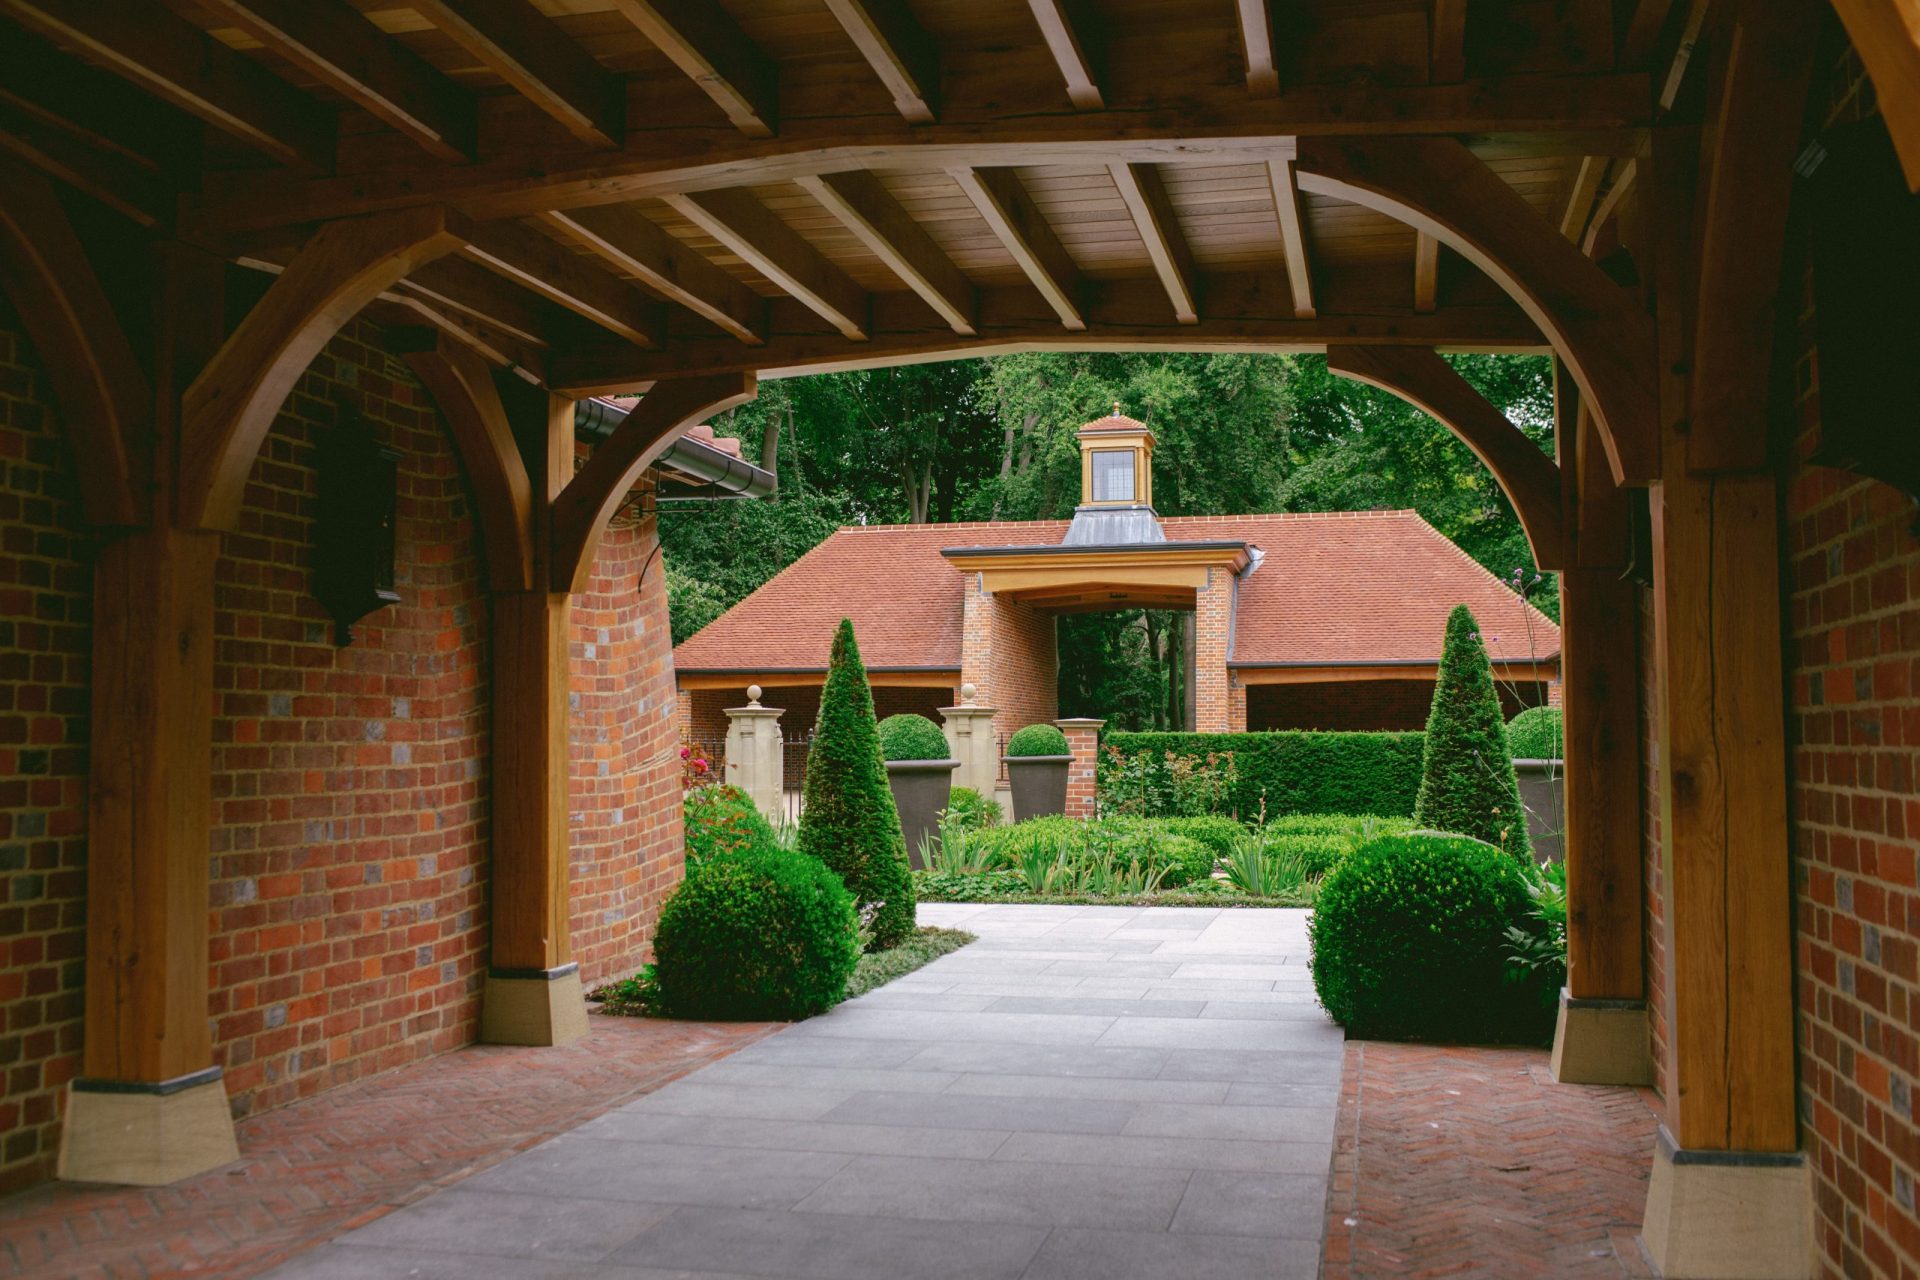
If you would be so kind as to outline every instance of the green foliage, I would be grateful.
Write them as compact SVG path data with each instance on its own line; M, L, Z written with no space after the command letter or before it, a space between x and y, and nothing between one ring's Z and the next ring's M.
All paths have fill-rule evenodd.
M1159 825L1167 831L1192 838L1208 849L1216 859L1224 858L1231 852L1247 828L1230 818L1211 815L1193 816L1162 819Z
M1531 849L1499 700L1478 625L1469 607L1460 604L1449 616L1425 741L1421 780L1413 816L1420 827L1468 835L1500 847L1519 858L1531 860Z
M1529 864L1523 866L1529 899L1528 922L1507 927L1509 953L1517 970L1543 988L1550 995L1558 992L1566 978L1568 905L1565 863Z
M915 900L904 838L880 754L871 694L850 621L843 619L834 638L815 734L809 753L797 840L797 850L832 867L853 894L863 916L870 915L871 947L881 951L902 942L915 927Z
M862 955L846 986L845 999L852 999L886 984L976 940L978 936L964 931L924 926L919 928L899 946L887 951Z
M1323 876L1355 849L1382 836L1405 834L1415 828L1411 819L1370 815L1294 814L1275 818L1261 831L1269 845L1282 855L1299 863L1306 875L1313 877Z
M1404 816L1412 814L1420 777L1422 735L1415 733L1358 733L1288 731L1246 734L1107 733L1098 764L1098 786L1103 811L1149 816L1177 816L1204 802L1206 812L1247 821L1291 813L1341 813Z
M901 713L886 718L877 724L877 737L885 761L945 760L950 758L950 748L943 732L931 719L914 713Z
M1068 755L1070 751L1064 732L1054 725L1046 724L1027 725L1016 732L1009 739L1005 753L1008 757L1060 756Z
M774 847L778 842L773 828L743 791L729 784L712 783L687 791L682 799L688 874L693 874L715 855L744 849L763 850Z
M950 790L948 807L941 814L943 832L955 828L965 831L977 831L999 826L1004 820L1004 813L998 802L969 787L954 787Z
M1314 984L1323 1007L1355 1037L1463 1042L1508 1041L1539 1042L1551 1030L1552 1010L1536 983L1515 981L1509 971L1507 931L1529 918L1528 882L1519 864L1496 847L1460 836L1407 835L1379 838L1349 855L1322 882L1309 926Z
M978 833L967 838L971 857L980 865L1003 869L1040 868L1064 863L1076 871L1104 861L1119 869L1137 863L1143 871L1159 872L1161 886L1174 889L1209 877L1216 857L1213 846L1180 830L1171 821L1118 817L1085 822L1056 814Z
M680 644L849 521L849 505L843 497L790 489L784 478L778 493L763 500L661 505L659 523L673 643Z
M1563 716L1560 707L1540 706L1521 711L1507 725L1507 737L1510 753L1514 759L1561 759L1564 747Z
M737 851L712 857L697 876L683 882L663 905L654 941L660 1010L671 1016L723 1020L793 1020L822 1012L840 999L860 954L859 925L852 897L831 870L813 858L775 849Z

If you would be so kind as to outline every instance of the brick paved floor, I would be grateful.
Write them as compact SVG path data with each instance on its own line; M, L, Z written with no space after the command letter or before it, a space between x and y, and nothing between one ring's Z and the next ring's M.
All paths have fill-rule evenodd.
M560 1049L476 1047L444 1055L251 1118L239 1124L240 1162L157 1191L50 1184L0 1200L0 1276L71 1277L247 1276L575 1127L771 1033L772 1024L723 1025L596 1017L585 1041Z
M1635 1240L1644 1205L1657 1121L1647 1094L1635 1089L1558 1085L1550 1078L1547 1053L1537 1050L1447 1047L1352 1041L1346 1047L1322 1280L1373 1280L1377 1277L1479 1277L1613 1280L1646 1274Z

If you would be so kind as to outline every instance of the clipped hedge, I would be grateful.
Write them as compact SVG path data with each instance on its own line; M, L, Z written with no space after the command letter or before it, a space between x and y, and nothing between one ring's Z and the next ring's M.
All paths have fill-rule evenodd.
M1167 818L1159 820L1161 826L1170 832L1192 838L1210 850L1216 860L1227 857L1248 829L1242 824L1228 817L1208 816Z
M1563 716L1560 707L1538 706L1519 712L1506 726L1510 755L1515 759L1562 759L1564 747Z
M879 721L876 730L883 758L888 762L901 761L947 760L951 754L945 735L931 719L914 713L899 713Z
M1422 776L1423 735L1419 733L1278 731L1236 734L1117 732L1105 734L1097 770L1103 809L1149 816L1175 816L1181 811L1170 754L1204 768L1209 757L1221 762L1231 755L1231 769L1215 814L1247 821L1298 813L1411 816Z
M1532 984L1513 978L1508 929L1533 927L1526 878L1517 861L1497 847L1466 837L1446 835L1403 835L1373 840L1339 862L1321 885L1309 926L1313 982L1323 1007L1355 1037L1463 1042L1540 1042L1551 1032L1553 1007Z
M1056 726L1049 724L1032 724L1017 730L1008 741L1005 754L1010 757L1061 756L1071 754L1064 732Z
M766 850L778 843L771 825L742 790L729 784L713 783L687 791L682 801L688 873L693 873L718 854L748 849Z
M791 1020L823 1012L841 999L861 952L855 902L837 875L821 861L803 854L775 848L742 850L716 855L672 893L662 908L654 941L661 1011L675 1017L727 1020Z

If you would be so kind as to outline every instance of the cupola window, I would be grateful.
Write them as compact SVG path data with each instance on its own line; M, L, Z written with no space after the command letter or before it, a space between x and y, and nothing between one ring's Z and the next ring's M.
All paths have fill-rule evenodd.
M1132 502L1136 500L1135 479L1135 452L1131 450L1111 450L1103 449L1094 451L1092 458L1093 489L1092 500L1096 502Z

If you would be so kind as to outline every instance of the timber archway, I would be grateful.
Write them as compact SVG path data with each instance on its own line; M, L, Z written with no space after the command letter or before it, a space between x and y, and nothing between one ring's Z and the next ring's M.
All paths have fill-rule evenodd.
M1680 1274L1805 1274L1809 1134L1796 1123L1794 991L1794 960L1785 674L1807 658L1780 648L1783 474L1767 421L1804 410L1819 384L1785 342L1801 288L1781 282L1810 85L1850 34L1910 186L1920 180L1920 36L1907 3L1612 0L1509 6L1408 1L1359 6L1165 0L568 0L352 2L0 0L0 280L43 353L84 462L86 521L103 535L94 588L86 1066L69 1115L137 1106L218 1130L225 1111L206 1034L209 676L215 660L212 566L262 439L326 340L356 315L379 324L454 424L487 546L496 640L496 926L486 975L493 1038L564 1039L568 950L566 616L607 517L658 448L765 377L1036 349L1331 350L1335 368L1410 396L1463 435L1507 486L1540 561L1565 572L1573 802L1572 980L1561 1066L1625 1080L1653 1068L1671 1141L1658 1155L1646 1239L1657 1265ZM1448 351L1553 352L1563 372L1557 459L1527 454L1440 372ZM604 392L641 393L640 409L574 474L572 401ZM1695 1216L1698 1188L1736 1185L1743 1217ZM1824 1202L1845 1203L1848 1184L1821 1172ZM173 1173L219 1144L145 1166ZM1620 1052L1568 1056L1583 1035Z

